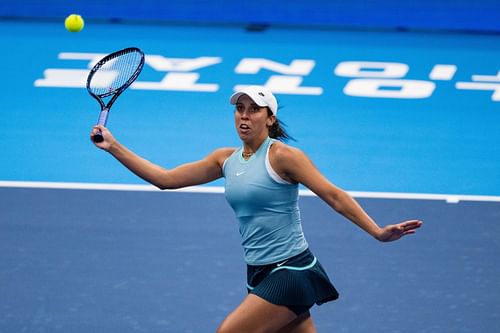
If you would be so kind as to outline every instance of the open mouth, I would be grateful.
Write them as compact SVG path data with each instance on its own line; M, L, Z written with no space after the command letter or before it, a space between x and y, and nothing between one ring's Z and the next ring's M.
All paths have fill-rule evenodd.
M240 127L240 129L244 130L248 130L251 128L249 126L245 124L241 124Z

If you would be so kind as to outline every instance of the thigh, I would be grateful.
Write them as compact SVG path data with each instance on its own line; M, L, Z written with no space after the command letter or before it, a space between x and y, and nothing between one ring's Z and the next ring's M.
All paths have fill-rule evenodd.
M316 329L313 322L312 318L309 312L307 312L302 314L286 326L279 330L277 333L316 333Z
M296 314L286 307L273 304L253 294L249 294L239 306L231 313L224 320L217 331L217 333L275 333L292 322L297 318Z

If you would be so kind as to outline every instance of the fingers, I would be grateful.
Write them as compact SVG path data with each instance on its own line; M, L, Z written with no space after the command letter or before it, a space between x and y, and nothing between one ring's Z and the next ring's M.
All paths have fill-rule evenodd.
M92 133L94 133L94 134L98 132L99 131L101 131L102 132L106 130L106 129L107 128L102 125L95 125L92 129Z
M397 240L406 235L413 234L416 232L416 229L420 228L423 222L419 220L409 220L398 224L388 225L383 228L383 232L381 234L377 239L384 242L388 242Z
M414 230L421 227L423 223L422 221L418 220L411 220L399 224L400 230L405 231Z
M90 133L90 140L98 147L106 150L106 148L109 143L109 139L113 138L112 137L110 133L105 126L101 125L95 125L92 129ZM100 136L99 140L96 140L96 136Z
M96 125L92 128L91 133L91 135L95 135L96 133L103 132L109 132L107 128L105 126L101 125Z
M99 129L101 131L105 128L100 125L95 125L92 129L90 134L92 135L90 136L96 135L94 134L98 133Z
M399 224L411 225L415 225L424 223L420 220L416 220L416 219L414 220L408 220L401 223Z
M422 226L423 222L419 220L410 220L399 224L397 230L399 231L401 236L409 235L412 234L416 233L416 229L420 228Z

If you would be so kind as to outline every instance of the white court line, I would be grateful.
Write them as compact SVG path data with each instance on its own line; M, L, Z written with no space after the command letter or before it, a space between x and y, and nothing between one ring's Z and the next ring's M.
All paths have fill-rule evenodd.
M119 184L93 183L59 182L40 182L18 181L0 181L0 188L29 188L52 189L89 190L105 190L128 191L156 191L160 192L162 191L151 185ZM461 201L496 202L500 202L500 196L470 195L440 194L412 193L384 192L371 192L347 191L350 195L356 198L396 199L433 200L442 200L451 203L457 203ZM193 186L175 190L169 190L168 192L205 193L224 193L224 188L220 186ZM300 189L298 193L302 196L317 196L309 190Z

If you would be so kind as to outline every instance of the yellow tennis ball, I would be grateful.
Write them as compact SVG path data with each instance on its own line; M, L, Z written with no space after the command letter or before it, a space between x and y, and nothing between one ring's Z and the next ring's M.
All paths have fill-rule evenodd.
M82 30L84 26L84 22L83 18L79 15L75 14L72 14L65 18L65 27L68 31L73 32L78 32Z

